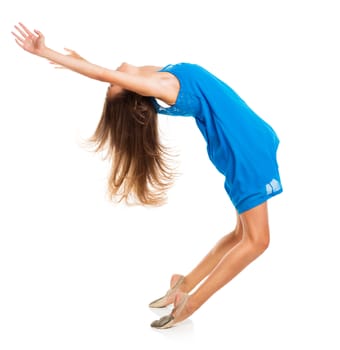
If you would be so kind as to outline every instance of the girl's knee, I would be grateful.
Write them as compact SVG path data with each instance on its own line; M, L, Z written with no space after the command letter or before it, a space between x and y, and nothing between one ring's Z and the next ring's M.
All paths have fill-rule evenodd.
M258 252L260 254L264 252L269 246L270 242L270 238L269 229L263 228L256 228L254 229L248 230L246 234L249 241L252 246L252 248Z
M267 208L266 202L260 206L256 207L241 215L241 219L243 230L244 239L246 239L254 250L261 254L263 252L268 248L270 241L270 235L268 219Z

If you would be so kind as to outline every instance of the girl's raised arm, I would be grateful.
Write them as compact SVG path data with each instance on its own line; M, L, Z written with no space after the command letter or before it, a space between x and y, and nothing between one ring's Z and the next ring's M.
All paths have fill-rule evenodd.
M164 93L164 79L162 75L153 70L146 74L128 74L130 73L110 69L94 64L84 59L80 59L74 55L66 55L51 49L45 45L45 37L40 31L36 30L32 33L24 24L20 23L14 27L16 30L11 33L14 35L16 43L24 50L30 53L46 59L55 63L92 79L118 85L125 89L133 91L142 95L161 97Z

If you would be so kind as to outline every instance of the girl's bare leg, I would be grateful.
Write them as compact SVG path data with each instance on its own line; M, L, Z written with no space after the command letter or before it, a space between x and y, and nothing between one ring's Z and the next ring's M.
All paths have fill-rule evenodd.
M235 229L230 233L221 238L213 248L203 259L190 273L186 275L182 284L179 290L187 293L194 289L203 279L207 277L225 255L237 244L241 241L243 235L243 231L241 221L239 215L237 215L237 221ZM171 281L171 285L175 284L178 278L178 275L174 275Z
M199 308L217 291L230 281L248 265L267 249L269 242L269 228L267 208L267 202L245 212L239 216L239 221L242 228L237 232L242 232L242 237L235 245L230 244L231 248L223 255L223 249L217 249L216 252L212 251L188 276L188 289L196 284L205 274L210 273L206 279L188 298L185 307L181 307L181 311L176 314L176 305L181 302L181 297L180 293L176 296L174 308L172 314L174 315L176 323L181 321L187 318ZM216 259L210 258L216 255ZM213 264L218 261L217 266ZM216 247L220 247L218 243Z
M170 284L170 289L167 293L167 295L150 303L150 307L159 307L171 304L175 301L176 292L189 292L201 282L215 267L226 253L234 247L242 238L242 226L238 213L237 215L237 220L235 229L218 241L216 245L192 271L188 275L184 276L176 274L172 276ZM179 286L175 285L179 284Z

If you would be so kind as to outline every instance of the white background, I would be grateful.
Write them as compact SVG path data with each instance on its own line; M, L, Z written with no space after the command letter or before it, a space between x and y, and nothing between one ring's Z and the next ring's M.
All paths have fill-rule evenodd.
M53 349L187 349L197 348L224 349L340 349L339 331L339 194L339 40L340 26L337 0L291 0L179 1L143 0L49 1L3 0L0 5L0 145L1 159L0 186L0 350ZM186 322L166 331L152 330L148 324L162 314L148 309L148 303L166 291L172 272L187 273L235 223L235 213L223 188L223 179L207 158L204 142L192 118L160 117L163 140L180 152L180 177L170 192L168 205L157 209L133 208L108 203L106 196L107 163L83 148L81 142L92 134L99 118L107 86L64 70L56 70L40 58L31 56L16 46L10 32L18 20L43 32L48 45L55 49L72 48L92 62L114 68L124 61L138 65L162 65L184 61L201 64L231 85L255 111L274 127L281 139L278 155L284 193L270 201L271 243L269 250L214 296Z

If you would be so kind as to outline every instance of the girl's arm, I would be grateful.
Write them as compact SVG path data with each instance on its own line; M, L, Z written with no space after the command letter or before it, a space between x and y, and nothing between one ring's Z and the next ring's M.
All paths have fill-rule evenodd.
M157 72L163 68L164 67L154 66L142 66L138 68L144 73L155 72Z
M21 22L19 25L15 27L16 31L11 33L14 35L16 42L21 48L30 53L46 59L55 63L92 79L118 85L125 89L130 90L142 95L153 96L160 98L166 98L167 93L166 91L168 76L157 72L159 67L151 69L150 67L139 74L130 74L126 72L108 69L75 56L62 54L45 46L45 39L42 33L36 29L33 33L29 30Z
M71 56L79 59L86 60L76 52L73 50L66 48L63 49L67 52L69 53L66 55ZM55 63L56 62L50 61L48 62L56 66L55 67L55 68L60 69L67 68L65 67L64 67Z

